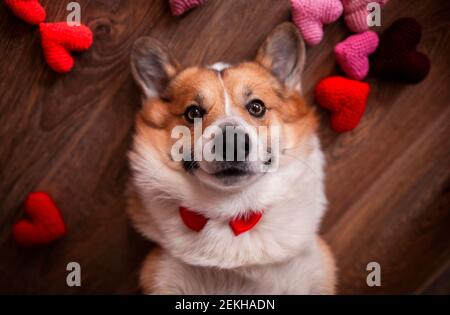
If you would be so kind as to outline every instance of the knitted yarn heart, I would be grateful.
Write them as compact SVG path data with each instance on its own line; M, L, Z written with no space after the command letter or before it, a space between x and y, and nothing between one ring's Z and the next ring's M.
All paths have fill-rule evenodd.
M320 106L324 107L332 112L331 125L334 130L341 133L353 130L359 123L365 111L367 99L370 91L370 86L366 83L336 76L334 77L329 77L324 79L317 84L315 90L315 97Z
M187 11L203 4L207 1L205 0L169 0L169 4L171 9L171 12L173 16L179 16L183 14Z
M14 225L12 232L14 238L19 245L28 246L47 244L60 238L66 234L66 227L59 210L52 199L48 194L39 192L29 194L25 203L25 210L30 219L31 220L25 219L20 221Z
M350 30L356 33L367 31L369 27L367 20L369 13L367 9L369 3L378 3L382 7L386 5L389 0L342 0L343 5L344 9L344 18L347 25Z
M323 25L333 23L342 15L343 9L342 4L340 0L291 0L292 16L293 21L299 29L303 36L306 43L312 46L320 43L323 37Z
M37 25L43 22L46 17L46 13L44 9L38 0L5 0L5 4L12 10L14 14L26 22L33 25Z
M430 71L431 65L429 58L424 54L415 50L421 39L422 33L422 29L419 23L414 18L402 18L393 23L385 32L381 37L378 50L371 57L371 68L374 74L380 77L400 80L409 83L417 83L423 80L427 76Z
M48 64L55 71L59 73L65 73L70 71L74 65L74 59L70 53L72 51L83 51L88 49L92 45L93 39L93 35L90 29L84 25L79 25L71 26L65 22L60 22L58 23L42 23L39 25L41 34L41 40L44 54Z
M369 60L368 56L374 53L379 43L378 35L374 32L370 31L366 31L366 32L348 37L347 39L337 45L333 51L340 66L348 77L358 80L363 80L367 75L369 71Z

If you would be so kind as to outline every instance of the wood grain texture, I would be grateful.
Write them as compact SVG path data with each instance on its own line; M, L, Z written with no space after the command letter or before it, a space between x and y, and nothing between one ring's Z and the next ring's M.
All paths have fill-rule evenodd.
M289 0L213 0L180 18L171 17L166 0L81 0L83 22L91 27L96 37L92 50L77 56L75 71L63 77L50 71L43 60L37 29L22 23L0 4L0 17L0 293L138 293L137 276L140 265L152 245L138 236L131 227L125 213L124 189L128 173L126 153L130 145L134 116L139 106L139 93L130 76L129 59L132 44L139 36L152 35L167 44L183 65L208 64L218 61L237 62L252 58L264 38L277 24L290 19ZM450 70L450 27L450 3L446 0L408 1L392 0L383 12L381 32L399 17L410 16L417 18L425 30L419 49L428 54L432 61L432 72L422 84L411 86L369 78L372 90L367 111L360 126L352 133L336 135L329 126L329 114L320 108L321 124L320 133L328 163L326 185L330 209L323 223L322 232L334 251L339 265L339 294L426 293L450 293L450 170ZM49 246L30 250L17 247L10 235L11 226L23 216L22 204L28 192L37 190L49 191L60 207L69 229L67 237ZM325 40L316 47L308 49L308 59L304 79L307 99L313 103L313 86L322 78L339 72L332 51L334 45L349 34L342 21L326 27ZM82 265L82 288L67 288L66 283L66 264L73 260ZM65 20L67 1L42 0L50 21ZM371 288L366 285L366 264L372 261L380 262L382 270L382 287Z

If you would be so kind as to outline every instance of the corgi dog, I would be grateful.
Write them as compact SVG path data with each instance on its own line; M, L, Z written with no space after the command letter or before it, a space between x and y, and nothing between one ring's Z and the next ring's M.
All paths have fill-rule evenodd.
M316 131L318 123L314 110L306 104L302 95L301 75L305 64L305 45L296 28L290 23L283 23L274 29L259 49L254 61L232 65L220 63L209 66L198 66L182 69L166 47L153 38L145 37L136 40L131 56L132 74L143 95L143 104L136 118L136 128L129 158L131 173L128 189L128 210L132 223L142 235L157 244L144 261L140 275L140 284L145 294L333 294L335 290L335 264L333 256L327 245L318 235L318 229L327 204L324 188L324 158ZM180 158L173 154L175 145L180 139L174 130L187 131L183 144L187 143ZM192 159L197 148L204 149L209 145L216 159ZM214 127L215 132L216 137L205 135L207 130ZM275 130L276 137L268 139L267 134ZM266 135L257 131L262 128L268 130Z

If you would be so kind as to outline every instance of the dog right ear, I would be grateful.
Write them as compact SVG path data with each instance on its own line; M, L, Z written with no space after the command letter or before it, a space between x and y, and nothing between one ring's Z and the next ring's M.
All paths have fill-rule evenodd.
M160 95L164 92L171 79L179 72L179 65L169 52L165 46L156 39L149 37L141 37L135 42L131 56L131 66L134 79L140 87L146 99L162 96Z
M291 23L285 22L275 28L269 35L258 51L256 61L270 71L285 85L300 92L302 91L301 78L305 64L306 52L304 41L296 27Z

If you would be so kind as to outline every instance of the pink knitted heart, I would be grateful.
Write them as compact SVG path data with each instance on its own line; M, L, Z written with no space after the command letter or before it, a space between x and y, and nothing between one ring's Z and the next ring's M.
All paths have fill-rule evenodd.
M341 0L344 7L344 17L347 25L350 30L356 33L364 32L370 28L367 22L367 18L369 13L367 7L369 3L378 3L382 8L390 0Z
M337 61L342 69L350 78L358 80L363 80L367 75L369 71L369 61L368 56L375 52L378 46L379 40L378 35L372 31L366 31L366 32L348 37L347 39L341 42L335 47L334 51Z
M171 8L171 12L173 16L179 16L186 12L187 11L198 6L202 5L207 0L169 0L169 4Z
M306 43L310 45L317 45L323 39L323 25L333 23L342 15L343 7L340 0L291 0L292 13L293 21L297 26L302 34Z

